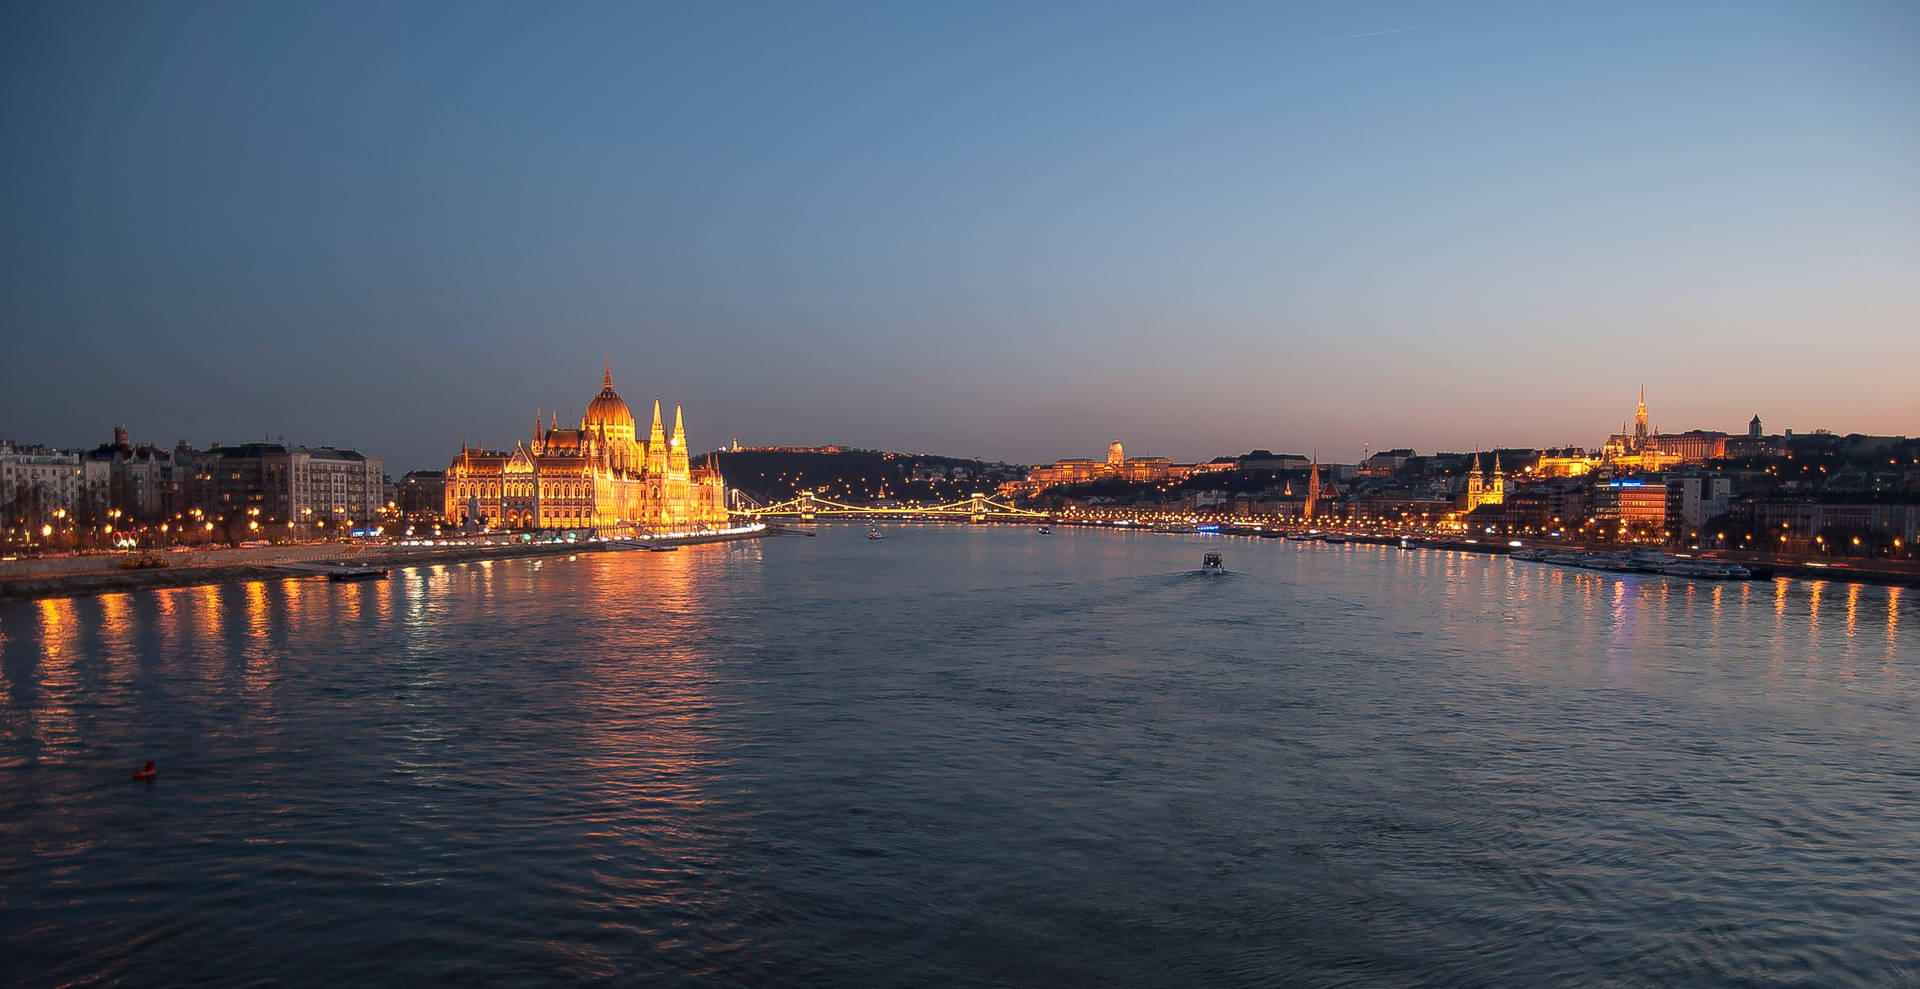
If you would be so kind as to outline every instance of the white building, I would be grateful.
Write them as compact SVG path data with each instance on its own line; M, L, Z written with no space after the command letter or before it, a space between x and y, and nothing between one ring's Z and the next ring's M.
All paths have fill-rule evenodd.
M15 517L16 510L48 516L59 509L72 515L78 507L85 491L80 452L63 451L43 446L26 446L0 439L0 511L7 512L6 525L15 526L44 521L44 519Z
M1669 526L1682 526L1686 532L1696 532L1708 521L1727 512L1731 496L1732 481L1728 478L1716 476L1669 476L1666 483L1667 517Z

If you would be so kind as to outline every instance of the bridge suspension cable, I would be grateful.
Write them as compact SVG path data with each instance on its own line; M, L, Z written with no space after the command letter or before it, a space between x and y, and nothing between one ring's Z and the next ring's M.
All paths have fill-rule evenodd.
M965 500L932 506L866 506L852 505L818 497L810 491L803 491L795 498L769 505L760 503L742 495L733 513L756 518L771 516L798 516L805 520L820 517L901 518L966 518L974 520L999 519L1048 519L1048 513L1017 508L978 493Z

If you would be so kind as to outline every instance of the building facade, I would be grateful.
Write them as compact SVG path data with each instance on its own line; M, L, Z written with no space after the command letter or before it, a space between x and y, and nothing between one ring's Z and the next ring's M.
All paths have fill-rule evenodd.
M318 527L371 523L379 518L385 506L382 460L350 450L262 442L228 446L217 445L193 455L194 469L186 501L213 517Z
M609 361L600 393L591 400L578 428L562 429L556 415L544 425L537 409L532 435L505 452L463 448L450 464L444 478L444 512L454 524L528 529L637 527L651 530L716 527L728 521L725 483L716 469L690 465L682 411L677 407L672 437L667 436L656 399L649 436L642 442L627 404L613 391Z
M9 513L4 523L9 526L40 525L57 511L71 516L80 505L85 492L81 455L75 451L64 451L42 446L19 445L12 441L0 440L0 510Z

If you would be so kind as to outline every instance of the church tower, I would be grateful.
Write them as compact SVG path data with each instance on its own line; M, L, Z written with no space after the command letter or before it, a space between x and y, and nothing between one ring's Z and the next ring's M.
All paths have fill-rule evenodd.
M669 464L668 471L669 477L683 481L689 477L690 472L687 447L681 407L676 404L675 424L669 447Z
M646 470L648 474L658 477L666 473L668 465L668 453L665 435L661 418L660 403L656 397L654 405L652 422L646 448Z
M1310 470L1310 474L1304 509L1305 518L1311 519L1314 515L1320 495L1320 477L1316 450L1313 455Z
M1649 441L1649 415L1644 399L1644 385L1642 385L1635 419L1633 452L1638 452L1647 448Z
M1762 438L1762 422L1757 412L1750 421L1748 425L1748 437L1752 440L1758 440Z

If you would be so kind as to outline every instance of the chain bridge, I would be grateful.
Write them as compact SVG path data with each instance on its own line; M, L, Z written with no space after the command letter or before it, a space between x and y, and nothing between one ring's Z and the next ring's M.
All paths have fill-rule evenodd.
M771 518L797 518L805 522L818 519L915 520L990 522L1016 521L1020 522L1045 521L1050 517L1047 513L1021 509L996 501L982 493L975 493L965 500L931 506L890 506L886 507L849 505L819 497L811 491L801 491L796 498L773 504L763 504L736 490L729 490L730 511L735 515L760 520Z

